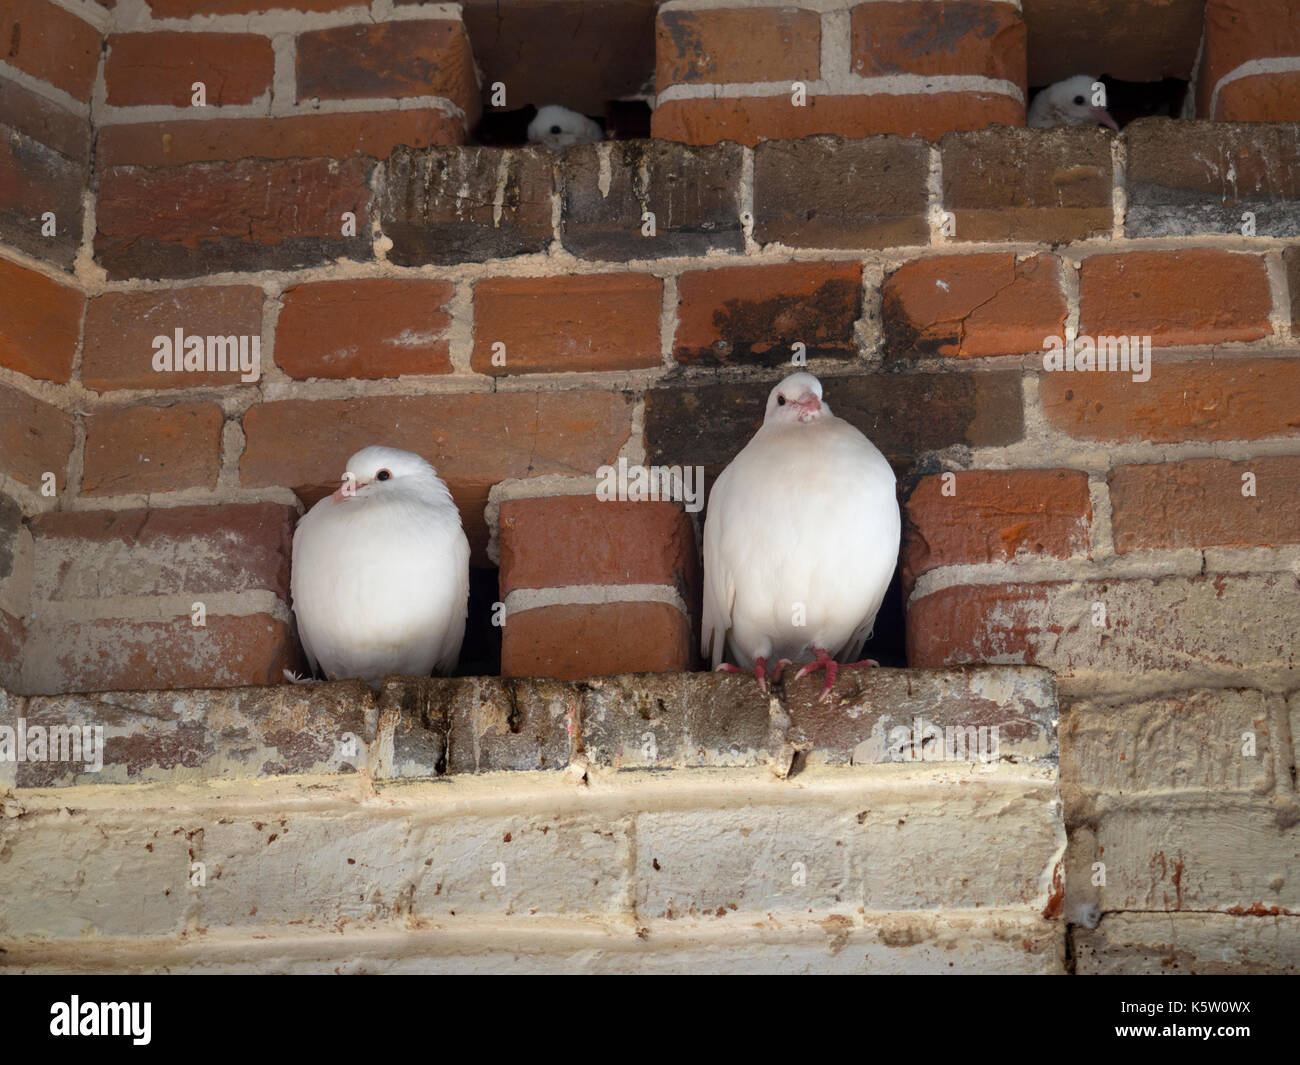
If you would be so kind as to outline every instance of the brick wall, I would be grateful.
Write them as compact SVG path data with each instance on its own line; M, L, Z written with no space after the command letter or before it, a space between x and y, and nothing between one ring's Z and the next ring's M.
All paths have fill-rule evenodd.
M906 523L901 572L908 665L1035 664L1055 671L1062 695L1062 789L1071 841L1064 908L1079 969L1295 967L1300 875L1296 774L1300 454L1300 111L1293 91L1294 16L1265 2L1216 3L1157 60L1125 53L1127 78L1146 60L1193 80L1199 121L1140 120L1123 131L1020 129L1041 26L1070 24L1059 3L662 3L655 14L656 138L550 152L465 145L483 97L459 5L221 0L117 4L15 0L0 9L0 270L0 686L23 694L267 684L300 664L287 593L288 546L296 516L333 486L350 452L378 440L421 452L443 473L461 510L474 555L506 609L501 672L559 677L698 668L699 518L670 503L594 503L599 468L620 461L723 469L760 422L763 398L800 344L832 407L878 443L898 472ZM153 370L151 338L175 331L257 338L259 378ZM1044 368L1046 336L1149 336L1150 375ZM1204 31L1194 71L1184 44Z

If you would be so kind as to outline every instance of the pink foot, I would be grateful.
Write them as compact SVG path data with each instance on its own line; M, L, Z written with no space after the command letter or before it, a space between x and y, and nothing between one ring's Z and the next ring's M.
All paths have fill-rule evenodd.
M753 673L760 689L764 695L768 694L768 674L765 659L760 655L756 659ZM783 659L778 662L775 670L771 674L771 680L778 683L785 666L791 664L789 660ZM729 663L722 663L717 667L717 671L733 673L746 673L750 672Z
M796 675L796 680L800 679L806 675L819 669L826 669L826 679L819 700L824 700L828 698L835 682L840 665L822 648L813 648L815 660L801 668ZM864 659L859 661L845 664L846 667L879 666L877 661L869 659Z

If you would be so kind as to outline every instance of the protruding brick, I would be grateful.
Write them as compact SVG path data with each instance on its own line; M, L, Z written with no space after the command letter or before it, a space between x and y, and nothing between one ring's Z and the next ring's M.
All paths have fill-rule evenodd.
M445 281L369 279L365 280L315 282L286 289L276 331L275 354L276 364L294 378L384 378L410 374L450 373L449 342L445 334L451 318L444 309L454 292L454 285Z
M82 495L97 496L177 491L193 487L214 488L219 468L223 417L220 407L212 403L179 403L165 407L140 406L102 411L86 417L85 465L82 482Z
M689 669L692 662L690 621L674 606L659 602L617 602L597 604L545 606L511 614L502 640L502 676L536 676L573 679L589 676L633 672L665 672Z
M1197 116L1208 119L1227 118L1218 105L1231 84L1223 80L1251 61L1280 57L1287 58L1300 56L1300 23L1289 0L1207 0L1204 16L1204 40L1196 87ZM1252 98L1268 102L1267 84L1275 75L1271 72L1262 72L1252 92L1240 94L1232 121L1264 121L1267 113L1251 105ZM1300 118L1300 113L1292 112L1281 117L1293 120Z
M104 72L109 106L167 105L184 108L193 105L193 83L203 82L207 106L250 104L269 93L274 69L274 57L270 38L259 34L162 32L110 34Z
M0 11L0 41L4 42L3 60L27 74L51 84L84 102L88 102L97 70L101 46L101 33L76 14L47 0L8 0Z
M79 290L52 280L44 275L4 260L0 260L0 365L31 377L63 383L69 380L81 326L84 298Z
M0 76L0 111L4 124L73 161L86 165L90 157L91 135L89 118L66 109L62 106L6 77Z
M1111 138L1097 128L1022 129L1001 128L948 134L941 141L944 209L953 212L956 241L997 241L1020 240L1059 243L1110 234L1113 220Z
M925 75L972 75L1010 81L1024 90L1026 75L1026 29L1020 13L1010 4L967 0L959 3L944 3L931 0L907 0L884 4L873 2L857 4L852 10L851 70L862 77L876 77L902 74Z
M685 273L678 278L679 324L672 354L679 363L712 365L753 364L774 366L790 362L793 344L803 343L808 358L848 358L856 354L854 323L861 315L861 265L852 262L838 263L799 263L751 267L729 267Z
M1060 262L1051 255L1040 255L1019 261L1011 254L985 254L922 259L906 263L886 279L882 292L886 355L890 360L930 357L980 357L1040 351L1046 336L1062 336L1067 310L1060 279Z
M656 90L661 92L670 85L681 84L814 80L820 76L821 17L816 12L794 8L735 9L678 10L659 12L656 23Z
M474 292L475 340L472 362L473 369L496 376L536 372L623 370L660 366L660 332L663 281L650 275L627 273L524 278L490 278L476 283Z
M81 373L82 383L88 388L102 392L117 389L165 389L241 383L241 372L157 371L153 366L156 336L165 336L174 347L175 331L182 328L184 336L244 336L261 338L263 290L252 286L195 286L170 290L106 293L91 299L87 309Z
M0 467L8 475L34 490L39 490L43 483L43 475L48 472L55 474L55 487L58 492L65 492L67 464L74 445L74 432L72 416L57 408L0 383Z
M1228 122L1293 122L1300 118L1300 71L1290 70L1240 77L1220 87L1215 107L1216 120Z

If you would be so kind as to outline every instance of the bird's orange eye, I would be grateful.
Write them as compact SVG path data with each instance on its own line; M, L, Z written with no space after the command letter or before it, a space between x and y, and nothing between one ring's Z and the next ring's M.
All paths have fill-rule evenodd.
M778 405L781 406L785 405L786 401L785 397L782 395L778 395L777 400Z
M386 469L381 469L376 476L376 480L381 481L386 481L390 479L392 475L390 471Z

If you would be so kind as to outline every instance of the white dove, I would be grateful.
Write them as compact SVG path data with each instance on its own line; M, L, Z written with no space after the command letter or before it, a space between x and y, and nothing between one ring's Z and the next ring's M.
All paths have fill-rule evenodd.
M469 547L449 491L432 466L417 455L390 447L370 446L351 456L338 491L317 503L298 523L293 540L291 591L300 639L313 672L317 664L329 679L360 677L375 689L387 674L422 675L451 672L457 664L468 611Z
M1075 126L1099 124L1118 131L1119 127L1104 106L1094 106L1091 102L1096 79L1087 75L1078 75L1053 84L1040 91L1030 104L1027 115L1027 126L1032 127Z
M778 658L773 681L790 661L814 658L795 678L825 667L824 699L834 685L839 659L858 665L878 663L857 661L896 568L901 526L893 472L881 452L857 429L830 412L817 377L803 371L787 377L769 393L763 426L715 481L705 520L702 654L712 657L712 667L742 671L722 663L727 650L738 666L753 670L765 692L768 660Z
M579 113L554 104L541 107L527 128L528 142L541 144L552 149L559 150L574 145L596 143L603 140L603 132L596 122Z

